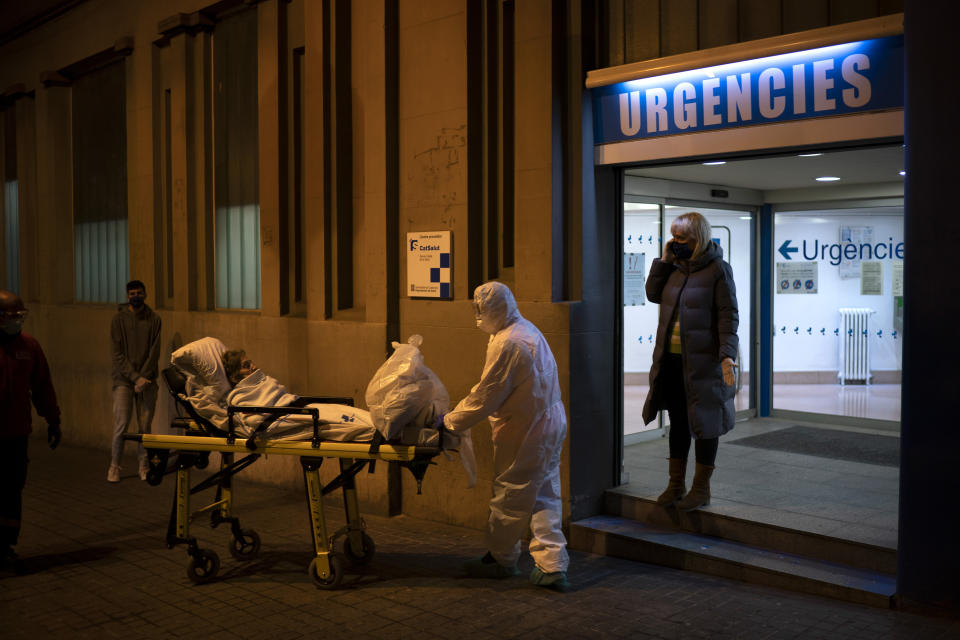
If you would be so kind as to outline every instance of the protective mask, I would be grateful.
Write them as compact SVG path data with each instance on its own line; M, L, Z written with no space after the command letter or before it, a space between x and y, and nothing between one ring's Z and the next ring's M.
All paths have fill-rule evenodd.
M142 296L129 297L128 301L133 308L138 309L142 307L144 303L145 298Z
M680 243L673 241L670 246L673 253L678 259L686 260L691 258L693 251L688 243Z
M22 319L8 319L0 323L0 328L5 334L13 336L20 333L24 320Z

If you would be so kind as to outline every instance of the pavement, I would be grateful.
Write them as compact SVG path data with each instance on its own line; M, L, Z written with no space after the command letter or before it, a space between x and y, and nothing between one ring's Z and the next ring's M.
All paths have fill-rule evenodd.
M237 477L235 514L261 535L262 548L258 558L241 564L228 553L229 526L211 530L202 517L191 528L204 547L216 550L223 564L218 577L208 584L193 585L186 576L187 556L184 548L166 549L164 538L173 490L172 476L154 488L136 478L134 458L127 460L120 484L106 483L107 452L64 446L53 452L34 439L24 507L24 525L17 551L25 561L27 574L0 573L0 638L223 638L554 638L831 638L960 638L960 620L879 609L602 556L571 551L570 592L559 593L530 585L526 576L533 567L528 554L521 559L522 576L501 580L469 579L462 574L460 564L485 552L481 531L404 517L386 518L364 516L378 551L368 566L348 571L339 591L317 590L306 572L312 549L304 493L245 481ZM343 523L339 495L327 511L332 531Z

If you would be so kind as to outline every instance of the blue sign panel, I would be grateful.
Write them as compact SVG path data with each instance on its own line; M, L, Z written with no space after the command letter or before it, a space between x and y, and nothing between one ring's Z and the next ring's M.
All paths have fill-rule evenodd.
M593 89L595 128L595 142L599 144L685 133L901 107L904 103L903 35L843 44L632 81Z

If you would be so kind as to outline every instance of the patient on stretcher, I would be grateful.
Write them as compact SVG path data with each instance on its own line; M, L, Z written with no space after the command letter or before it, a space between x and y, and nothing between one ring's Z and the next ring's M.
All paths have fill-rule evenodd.
M344 404L303 403L298 396L289 393L286 388L275 379L265 374L248 358L243 350L230 350L223 353L222 359L226 375L233 388L226 396L227 406L277 407L304 406L319 410L320 431L323 439L337 441L368 441L372 439L375 431L369 412ZM277 417L254 413L237 413L234 418L236 433L248 437L255 434L257 439L282 440L300 440L312 438L313 433L312 416L296 414Z
M183 399L190 403L199 415L221 430L229 431L227 406L277 407L290 406L306 406L319 411L320 435L323 440L370 442L377 428L369 411L342 404L305 404L303 399L291 393L275 379L263 373L242 350L228 350L220 340L212 337L205 337L183 346L172 354L171 361L187 378L186 389ZM264 414L250 413L235 413L233 426L237 437L250 437L265 421L269 421L256 436L258 440L310 440L313 436L312 416L293 414L276 418ZM450 449L466 444L455 434L444 432L441 444L439 431L432 428L436 411L445 411L448 407L431 408L414 406L404 414L411 416L399 434L384 434L388 441L398 441L402 444ZM422 402L411 397L400 402Z

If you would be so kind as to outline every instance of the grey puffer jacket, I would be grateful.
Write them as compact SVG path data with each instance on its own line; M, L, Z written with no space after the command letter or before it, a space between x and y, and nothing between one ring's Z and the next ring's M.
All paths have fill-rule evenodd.
M669 350L671 321L678 307L682 349L683 366L690 430L697 439L718 437L733 428L735 420L734 398L737 387L724 385L720 362L727 357L736 361L738 353L738 307L731 266L722 259L723 253L718 244L712 242L706 252L695 260L671 264L655 258L646 283L646 295L650 301L660 305L657 336L649 378L650 386L642 416L646 425L652 421L663 407L663 382L659 378L662 359Z

